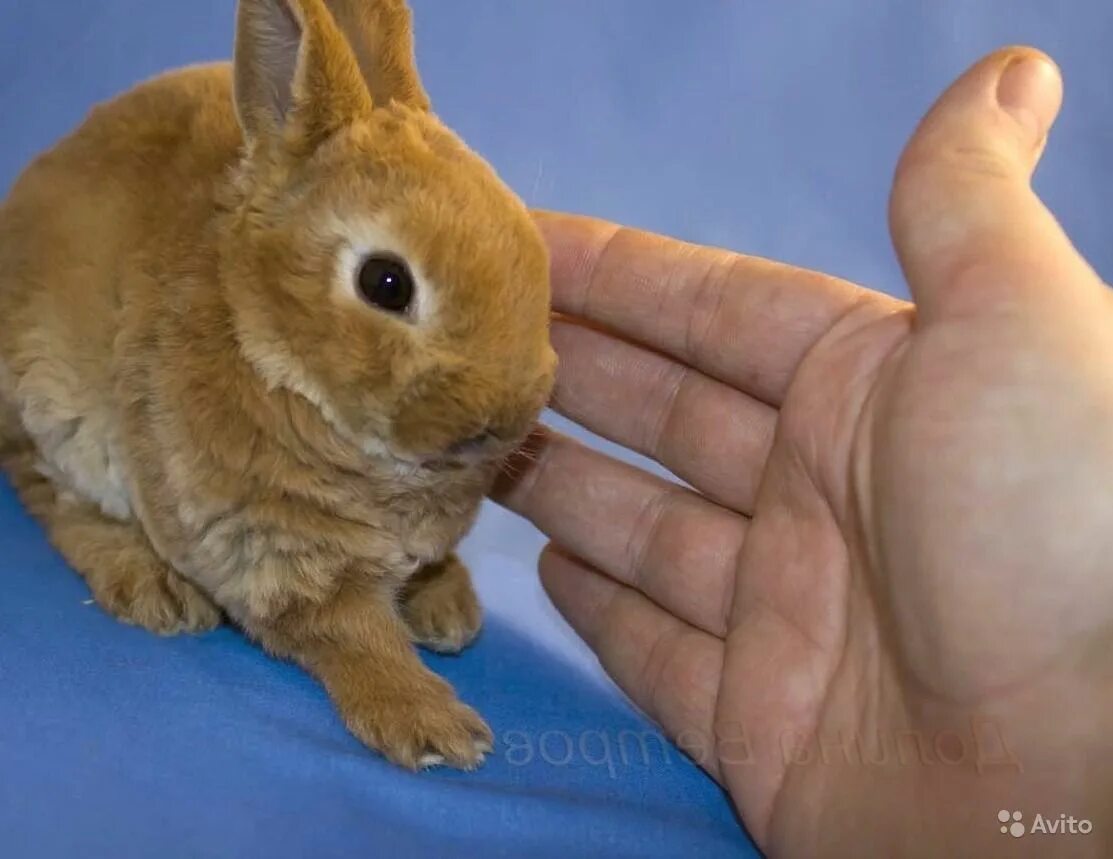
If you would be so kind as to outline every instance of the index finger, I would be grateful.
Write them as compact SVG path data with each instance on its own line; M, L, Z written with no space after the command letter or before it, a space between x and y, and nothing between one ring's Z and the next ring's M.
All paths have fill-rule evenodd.
M771 405L779 405L802 357L833 324L861 303L894 300L837 278L775 262L688 243L581 216L535 211L534 216L548 242L552 259L553 304L557 312L590 320L616 333L667 354Z

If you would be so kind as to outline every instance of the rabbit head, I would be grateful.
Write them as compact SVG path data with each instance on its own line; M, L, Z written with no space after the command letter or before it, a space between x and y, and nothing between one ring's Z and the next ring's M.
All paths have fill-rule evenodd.
M336 429L371 453L406 464L486 462L509 451L526 433L550 395L556 359L549 342L549 273L546 247L525 206L478 157L430 112L428 99L415 70L409 13L402 0L239 0L234 69L235 108L244 137L244 155L235 173L229 217L221 231L223 280L243 353L272 386L288 387L312 401Z

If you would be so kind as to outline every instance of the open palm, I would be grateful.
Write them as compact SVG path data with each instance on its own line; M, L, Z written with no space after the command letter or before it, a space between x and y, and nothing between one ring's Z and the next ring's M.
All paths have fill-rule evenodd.
M554 250L555 344L562 361L554 407L596 432L654 458L692 488L681 487L548 431L537 438L535 458L500 490L503 502L526 515L554 540L541 559L542 578L554 600L622 687L727 788L759 845L785 855L933 855L945 844L952 855L975 854L1000 836L997 810L1016 807L1100 818L1095 753L1111 748L1101 731L1113 711L1113 685L1104 658L1113 629L1113 433L1113 364L1106 358L1113 322L1109 291L1075 251L1027 184L1059 102L1059 79L1048 62L1015 50L989 57L953 86L917 131L899 169L892 207L893 233L916 303L909 305L825 276L566 216L539 216ZM1081 845L1100 854L1098 838Z

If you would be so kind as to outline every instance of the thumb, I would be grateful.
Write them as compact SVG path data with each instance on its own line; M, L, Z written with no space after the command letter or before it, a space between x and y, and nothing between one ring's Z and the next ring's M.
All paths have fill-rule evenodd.
M1097 288L1100 282L1029 185L1062 99L1060 72L1047 56L1030 49L1016 48L1000 51L980 61L947 90L920 124L898 164L890 206L890 225L896 249L921 319L982 312L1041 296L1061 300L1067 287Z

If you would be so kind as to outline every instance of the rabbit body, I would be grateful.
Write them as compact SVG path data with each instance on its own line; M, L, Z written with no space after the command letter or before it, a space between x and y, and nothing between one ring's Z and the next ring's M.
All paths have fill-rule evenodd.
M452 652L472 641L481 615L468 573L452 550L471 525L502 457L522 439L551 390L554 358L548 343L548 257L527 211L491 170L433 116L412 65L408 11L395 0L240 0L235 63L194 67L163 75L94 110L80 128L27 168L0 210L0 457L23 499L102 606L123 620L164 634L211 629L225 614L273 654L297 661L321 679L353 733L403 766L477 766L492 742L484 721L421 663L411 644Z

